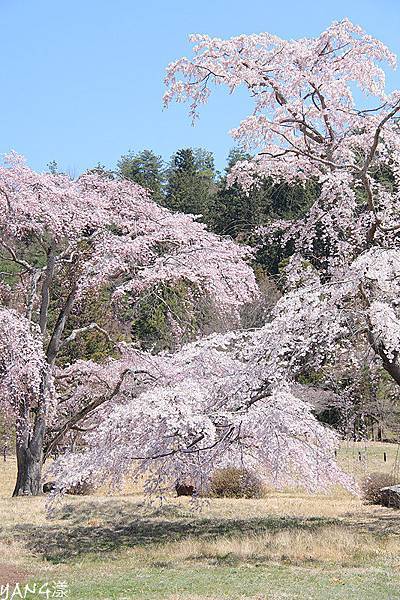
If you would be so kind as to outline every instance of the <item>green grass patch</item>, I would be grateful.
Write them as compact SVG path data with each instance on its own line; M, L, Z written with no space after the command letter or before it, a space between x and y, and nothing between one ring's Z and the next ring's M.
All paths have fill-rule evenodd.
M70 593L73 600L118 600L127 599L154 600L171 598L175 596L181 599L196 597L201 598L222 598L232 600L243 598L264 598L270 600L286 599L295 600L394 600L400 597L400 576L382 568L367 572L359 569L337 570L296 568L278 565L244 565L236 568L214 566L189 568L157 568L132 570L117 576L105 577L86 577L82 572L82 577L71 584Z

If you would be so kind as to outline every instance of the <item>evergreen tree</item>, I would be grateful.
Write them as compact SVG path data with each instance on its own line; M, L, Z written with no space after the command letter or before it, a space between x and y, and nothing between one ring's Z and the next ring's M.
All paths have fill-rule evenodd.
M130 151L121 157L117 164L117 173L122 178L129 179L152 191L152 196L155 201L162 203L164 198L163 189L165 173L164 162L161 157L150 150L146 149L136 153Z
M267 223L276 218L283 218L287 219L298 217L305 212L315 195L315 187L310 183L305 186L284 184L275 184L270 180L263 180L247 194L236 184L227 186L227 176L237 161L248 160L252 157L238 148L233 148L229 153L225 173L220 179L213 210L212 227L218 233L235 237L246 235L257 227Z
M197 149L188 148L178 150L171 158L166 190L165 203L167 207L173 210L181 212L202 215L202 221L209 224L213 198L216 192L214 159L212 153L203 149Z

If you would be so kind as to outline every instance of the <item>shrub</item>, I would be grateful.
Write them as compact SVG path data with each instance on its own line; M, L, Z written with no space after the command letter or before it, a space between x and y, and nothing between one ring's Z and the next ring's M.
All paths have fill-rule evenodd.
M180 481L178 480L175 485L175 489L178 497L181 496L193 496L196 494L196 490L194 484L193 486L190 482L184 481Z
M259 498L263 496L264 492L263 486L261 480L253 473L247 469L234 467L228 467L215 470L212 474L209 487L210 494L215 497L244 498Z
M383 504L384 502L383 496L381 492L381 488L393 485L395 482L393 476L389 474L379 473L374 472L370 474L362 480L361 486L363 497L365 501L371 504Z

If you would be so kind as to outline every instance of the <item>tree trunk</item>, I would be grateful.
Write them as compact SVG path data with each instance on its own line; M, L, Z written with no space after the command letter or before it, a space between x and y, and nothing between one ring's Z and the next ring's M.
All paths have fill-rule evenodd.
M45 421L43 417L37 417L31 434L29 434L28 421L24 421L21 425L21 429L17 434L17 442L16 446L17 460L17 479L13 494L13 496L36 496L42 494L42 485L41 481L43 461L43 450L45 430Z

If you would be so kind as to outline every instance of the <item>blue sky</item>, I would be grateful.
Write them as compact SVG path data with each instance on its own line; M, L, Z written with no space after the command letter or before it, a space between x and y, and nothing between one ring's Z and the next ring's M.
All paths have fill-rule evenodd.
M232 98L221 90L214 95L194 128L190 124L186 106L176 105L164 112L162 105L164 68L169 62L191 52L187 34L197 32L223 37L268 30L282 37L292 38L316 35L332 22L346 16L386 43L400 58L400 6L397 0L363 0L301 1L253 0L249 2L233 0L206 0L194 2L176 0L0 0L1 59L0 66L0 154L13 149L25 155L33 168L43 171L49 161L56 160L61 167L75 175L98 162L112 168L122 153L149 147L166 158L179 147L202 146L214 151L217 167L222 168L232 142L227 132L250 112L250 103L243 92ZM387 79L391 87L400 87L400 75L398 71Z

